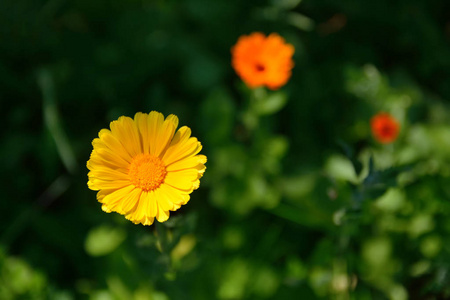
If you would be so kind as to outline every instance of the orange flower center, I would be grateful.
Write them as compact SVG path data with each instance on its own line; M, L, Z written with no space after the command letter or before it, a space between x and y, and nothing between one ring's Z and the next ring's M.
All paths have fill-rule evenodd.
M395 129L392 124L386 124L388 123L384 124L383 125L380 131L383 136L390 136L394 134L395 133Z
M265 66L259 63L258 62L255 66L256 71L259 72L263 72L265 70Z
M130 181L137 187L145 191L153 190L159 187L164 180L167 173L166 168L162 161L157 157L153 155L149 154L140 154L135 157L131 163L129 170Z

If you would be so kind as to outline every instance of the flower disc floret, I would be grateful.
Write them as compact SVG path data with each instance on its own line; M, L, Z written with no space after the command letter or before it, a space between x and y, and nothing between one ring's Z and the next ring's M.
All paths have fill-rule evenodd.
M140 154L135 157L131 163L129 172L130 180L134 185L135 187L140 188L144 191L150 191L155 189L159 187L164 180L167 173L165 166L159 158L149 154Z

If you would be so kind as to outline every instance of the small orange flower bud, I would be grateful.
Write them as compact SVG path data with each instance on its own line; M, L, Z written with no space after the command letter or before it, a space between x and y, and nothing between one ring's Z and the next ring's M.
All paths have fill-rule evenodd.
M371 118L371 127L372 133L375 139L376 140L381 143L386 144L394 142L397 138L400 130L400 126L397 120L389 114L384 112L381 112Z

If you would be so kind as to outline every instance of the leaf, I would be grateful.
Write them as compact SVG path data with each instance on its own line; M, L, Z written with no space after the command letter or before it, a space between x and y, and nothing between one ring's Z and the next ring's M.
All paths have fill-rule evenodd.
M350 160L343 156L339 155L335 155L329 157L326 163L325 168L326 173L331 177L338 180L343 180L348 181L353 183L357 183L358 179L353 166Z
M306 31L310 31L314 29L314 21L310 18L302 14L294 12L289 12L286 17L288 23L296 27L301 30Z
M259 115L266 115L273 114L277 112L283 108L287 102L287 97L285 93L283 92L274 92L276 93L272 93L265 97L260 99L255 103L255 107L256 111Z
M342 140L338 138L337 143L341 148L343 152L352 163L355 171L356 175L359 176L363 168L363 167L362 163L358 160L355 154L355 152L350 145L349 145Z
M85 242L85 248L86 252L92 256L101 256L106 255L110 253L116 249L123 241L126 237L126 233L120 228L115 228L107 226L100 226L93 229L89 232Z

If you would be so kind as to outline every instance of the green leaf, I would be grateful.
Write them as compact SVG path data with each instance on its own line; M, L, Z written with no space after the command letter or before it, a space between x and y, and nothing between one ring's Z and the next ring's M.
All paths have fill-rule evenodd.
M271 2L273 6L275 6L281 9L288 10L292 9L299 5L302 1L303 0L272 0Z
M261 115L266 115L273 114L277 112L283 108L287 102L287 95L283 92L274 92L276 93L272 93L265 97L258 100L255 104L255 108L258 114Z
M123 241L126 237L126 233L122 229L118 228L114 228L107 226L100 226L93 229L89 232L85 242L85 248L86 252L92 256L101 256L106 255L110 253L116 249Z
M329 158L325 166L325 170L328 175L338 180L342 180L349 181L353 183L357 183L358 179L353 166L350 160L343 156L339 155L334 155Z
M389 188L385 194L376 200L375 205L382 210L390 212L394 212L400 210L404 205L406 201L404 192L401 189L397 188Z
M308 31L310 31L314 29L314 21L310 18L302 14L294 12L289 12L286 17L288 23L296 27L301 30Z

